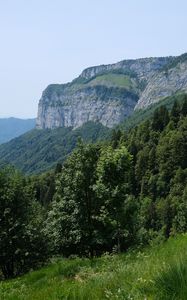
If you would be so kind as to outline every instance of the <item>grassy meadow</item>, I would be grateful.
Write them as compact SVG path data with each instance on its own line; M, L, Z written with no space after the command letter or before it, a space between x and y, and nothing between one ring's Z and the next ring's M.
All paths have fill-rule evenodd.
M0 284L0 300L46 300L69 299L78 299L83 300L108 299L165 300L187 300L187 235L181 235L175 238L171 238L162 245L153 245L142 250L132 250L126 253L118 255L111 255L107 254L100 258L88 259L73 258L69 259L60 258L56 258L47 266L37 271L33 271L21 277L8 281L2 281Z

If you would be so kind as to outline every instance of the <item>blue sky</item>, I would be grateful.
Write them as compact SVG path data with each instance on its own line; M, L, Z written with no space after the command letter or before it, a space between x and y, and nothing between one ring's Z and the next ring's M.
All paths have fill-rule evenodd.
M84 68L95 65L117 62L123 59L154 56L179 55L187 51L187 27L186 23L187 5L187 0L86 0L8 0L0 0L0 117L14 116L24 118L35 117L37 113L37 105L42 92L49 83L65 83L78 76Z

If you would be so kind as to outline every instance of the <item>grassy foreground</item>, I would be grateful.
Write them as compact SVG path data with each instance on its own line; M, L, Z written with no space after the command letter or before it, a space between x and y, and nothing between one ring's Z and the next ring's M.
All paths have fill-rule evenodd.
M155 245L141 251L129 251L128 253L119 255L106 255L100 258L91 260L87 259L59 259L52 263L47 267L29 273L19 278L0 283L0 300L36 300L77 299L85 300L100 299L128 299L146 300L150 299L161 300L187 300L187 235L181 235L176 238L171 238L161 246Z

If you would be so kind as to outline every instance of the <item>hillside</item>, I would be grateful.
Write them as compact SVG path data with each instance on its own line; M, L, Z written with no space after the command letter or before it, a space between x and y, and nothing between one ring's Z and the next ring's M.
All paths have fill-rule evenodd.
M113 132L110 140L104 143L86 144L80 141L75 149L62 165L58 164L55 169L40 175L24 176L11 167L0 168L0 198L2 199L0 209L0 246L1 250L0 263L0 278L7 281L0 284L1 299L42 299L64 299L115 299L117 294L119 299L152 299L157 300L186 299L186 249L187 213L186 199L187 193L187 101L186 96L182 103L175 101L170 111L164 106L157 107L152 117L127 132L118 130ZM28 274L23 277L18 277L44 265L53 257L53 264L40 271ZM103 130L102 124L94 124L98 126ZM178 239L170 239L179 235ZM75 133L70 127L69 132ZM47 140L47 144L54 145ZM58 258L55 263L54 257ZM16 277L14 281L9 280Z
M186 265L187 257L186 249L187 237L186 235L181 235L176 238L171 238L162 245L154 245L145 249L127 252L126 254L116 255L106 255L100 258L88 259L67 259L59 258L48 266L37 271L33 271L22 277L5 282L1 282L0 287L0 298L3 300L39 300L43 299L48 300L69 299L73 300L120 299L146 300L144 299L157 300L187 300L187 263Z
M14 138L25 133L26 132L34 128L35 126L35 119L27 119L9 118L4 118L0 119L0 144L5 143Z
M88 122L78 129L74 130L73 131L71 127L67 128L59 128L52 130L48 129L42 130L34 129L25 134L18 137L14 139L7 143L0 146L0 157L1 165L11 164L25 173L37 173L45 171L55 166L56 162L63 162L66 158L69 153L74 149L77 143L78 138L80 137L86 142L95 142L101 139L106 139L109 135L110 130L99 123Z
M38 130L36 129L29 132L5 144L0 146L0 157L1 165L6 163L15 165L19 169L25 173L29 174L42 172L50 169L58 162L63 162L69 153L75 148L79 136L82 137L85 142L94 142L100 139L104 140L109 137L111 130L98 123L89 122L81 127L74 130L71 128L62 128ZM143 110L136 111L132 116L128 118L117 127L123 130L127 130L152 117L155 110L162 105L166 105L170 110L176 98L180 102L184 101L185 95L178 95L169 97Z
M39 102L37 122L37 128L43 129L47 128L70 127L76 128L89 121L98 121L109 128L113 127L122 122L126 118L133 114L134 110L143 109L169 96L187 91L187 53L177 57L167 57L145 58L124 60L114 64L97 66L88 68L82 72L80 76L69 83L65 84L51 84L45 89Z
M128 131L130 129L145 121L150 119L154 114L155 110L162 106L164 106L170 111L172 108L175 101L178 101L178 103L181 103L186 99L187 95L187 94L181 93L169 97L167 97L163 99L158 102L154 103L146 108L137 110L135 110L133 114L127 118L121 123L116 127L119 128L119 129Z

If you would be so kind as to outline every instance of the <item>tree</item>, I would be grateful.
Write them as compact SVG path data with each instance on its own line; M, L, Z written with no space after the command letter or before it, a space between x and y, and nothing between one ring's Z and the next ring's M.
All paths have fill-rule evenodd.
M109 147L103 148L97 165L97 180L95 188L97 192L97 196L102 204L102 208L100 218L105 226L105 231L102 232L106 237L106 232L108 236L108 244L115 246L117 246L117 250L120 251L122 247L125 247L125 241L130 233L126 226L130 218L130 213L128 216L128 208L130 209L132 200L130 203L128 196L131 191L131 185L130 181L131 175L131 167L132 157L124 146L119 147L121 148L113 149L110 145Z
M96 247L97 241L97 221L95 217L99 208L95 195L95 192L93 186L96 180L95 171L99 154L99 150L98 146L92 145L85 145L81 142L79 142L78 147L67 160L62 169L62 171L57 181L57 191L55 195L51 210L48 215L46 230L53 242L55 247L55 251L68 255L73 253L93 255L94 248Z
M182 105L181 112L181 113L183 116L187 116L187 96L186 94Z
M35 224L42 224L42 222L38 223L37 213L33 211L34 203L34 193L31 187L27 185L25 178L18 172L11 168L5 168L0 171L0 267L5 278L9 278L28 270L28 268L35 265L38 260L44 261L44 256L38 255L47 247L43 244L44 240L40 231L41 227ZM40 247L36 250L36 242L40 241ZM31 250L34 244L34 251ZM36 212L39 212L38 207ZM42 254L44 254L45 250Z
M180 106L178 101L176 99L171 110L171 115L170 113L171 119L172 120L176 123L179 121L180 115Z
M115 149L119 145L121 137L122 137L122 133L120 129L116 129L118 130L113 129L112 131L111 140L112 147Z
M152 129L156 131L162 131L169 122L169 114L167 108L164 106L163 106L159 107L159 108L155 110L153 117L152 125Z

